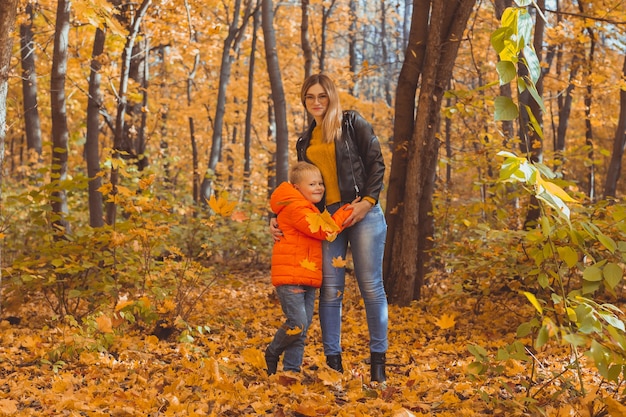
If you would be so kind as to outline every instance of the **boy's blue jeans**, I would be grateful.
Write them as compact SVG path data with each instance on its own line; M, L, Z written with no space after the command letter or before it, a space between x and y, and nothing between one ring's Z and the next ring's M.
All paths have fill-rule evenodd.
M284 371L292 371L299 372L302 363L306 336L307 331L311 324L314 308L316 292L316 288L308 286L296 285L282 285L275 288L286 318L285 322L277 331L267 350L278 358L284 351L283 364Z
M387 227L382 209L377 203L360 222L346 229L332 242L323 241L323 279L320 295L319 312L325 356L336 355L342 353L341 342L342 303L345 286L345 268L337 268L332 265L333 258L340 257L345 260L349 242L353 259L355 275L365 307L370 340L370 352L385 353L388 348L387 332L388 328L388 305L382 277L382 265ZM339 208L339 204L328 206L329 212L333 213Z

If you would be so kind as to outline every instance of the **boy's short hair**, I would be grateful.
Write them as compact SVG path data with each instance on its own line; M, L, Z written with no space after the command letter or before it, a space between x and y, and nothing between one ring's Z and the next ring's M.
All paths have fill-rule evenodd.
M300 182L306 173L320 173L320 170L314 165L310 163L304 161L300 161L290 168L289 175L289 182L293 184Z

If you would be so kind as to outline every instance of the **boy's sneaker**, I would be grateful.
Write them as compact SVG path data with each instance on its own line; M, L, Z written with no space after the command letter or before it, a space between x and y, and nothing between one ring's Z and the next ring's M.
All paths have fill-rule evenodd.
M272 375L276 373L278 365L279 357L271 353L268 346L265 351L265 362L266 360L267 371L268 375Z

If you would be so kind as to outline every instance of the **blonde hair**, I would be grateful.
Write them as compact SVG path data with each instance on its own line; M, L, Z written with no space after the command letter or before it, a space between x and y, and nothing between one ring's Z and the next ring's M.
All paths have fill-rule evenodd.
M301 100L306 110L306 94L311 87L318 84L324 89L329 99L327 108L322 122L323 140L326 143L331 143L336 139L340 138L342 133L342 119L343 117L337 89L332 79L328 76L322 73L310 75L304 82L301 91Z
M300 161L295 164L289 171L289 181L291 184L295 184L299 183L303 179L306 174L313 173L321 174L320 170L314 165L310 163L304 161Z

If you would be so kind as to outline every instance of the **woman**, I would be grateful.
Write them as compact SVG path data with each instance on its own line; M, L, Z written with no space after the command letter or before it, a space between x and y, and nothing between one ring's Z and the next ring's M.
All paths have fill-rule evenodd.
M370 124L355 111L342 111L337 90L332 80L324 74L315 74L306 79L301 90L301 101L314 120L309 128L298 140L296 146L298 160L312 163L320 169L326 189L325 196L326 209L333 215L343 204L351 203L352 213L343 224L348 227L332 242L323 242L323 279L320 294L319 311L324 351L327 363L333 369L343 373L341 339L342 303L345 285L345 269L332 266L333 258L346 259L347 248L349 243L354 263L354 271L365 306L370 339L371 381L382 383L386 381L385 367L387 347L388 307L382 279L382 264L387 226L378 199L383 186L383 179L385 167L379 143ZM271 222L271 232L276 238L280 235L276 221Z

